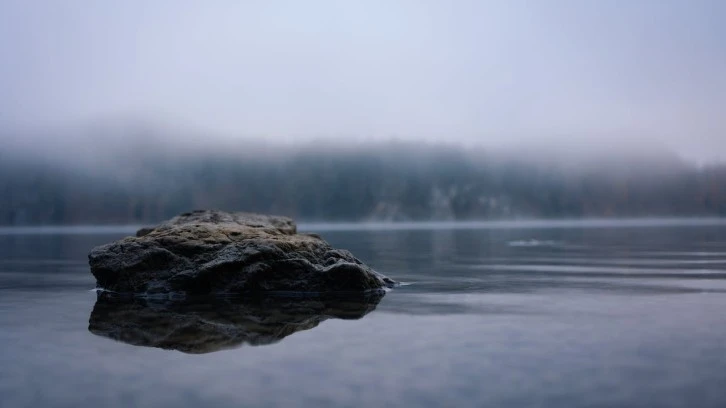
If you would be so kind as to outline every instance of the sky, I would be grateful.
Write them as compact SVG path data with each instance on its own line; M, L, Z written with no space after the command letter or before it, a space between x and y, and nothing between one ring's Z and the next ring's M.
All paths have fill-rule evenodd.
M436 0L296 1L235 1L133 0L115 1L59 0L4 0L0 2L0 129L65 126L103 121L142 120L173 128L198 129L223 138L250 137L279 142L329 138L357 140L395 138L499 146L554 144L562 146L593 145L663 145L697 161L726 160L726 19L726 2L718 0L624 0L440 1Z

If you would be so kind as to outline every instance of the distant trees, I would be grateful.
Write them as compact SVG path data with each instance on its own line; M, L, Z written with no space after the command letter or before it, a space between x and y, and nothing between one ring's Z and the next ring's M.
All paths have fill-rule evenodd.
M726 216L726 165L698 168L664 160L658 163L631 161L613 166L570 167L550 161L529 161L472 154L451 147L414 145L410 143L392 143L358 149L303 150L273 157L227 154L176 157L155 155L153 151L133 158L119 158L107 168L75 167L36 161L4 161L0 163L0 224L151 223L197 207L287 214L303 220L392 220L479 219L521 217L595 217L654 215L659 216Z

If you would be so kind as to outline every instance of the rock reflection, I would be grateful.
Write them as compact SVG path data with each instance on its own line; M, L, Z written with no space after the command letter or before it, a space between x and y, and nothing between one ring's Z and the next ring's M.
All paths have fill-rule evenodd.
M192 354L208 353L241 346L246 344L255 346L273 344L296 332L314 328L323 321L330 318L349 319L358 319L373 311L385 293L378 292L342 298L330 297L321 298L261 297L251 299L227 298L184 300L162 300L122 297L105 292L99 293L89 320L89 331L94 334L133 345L175 350Z

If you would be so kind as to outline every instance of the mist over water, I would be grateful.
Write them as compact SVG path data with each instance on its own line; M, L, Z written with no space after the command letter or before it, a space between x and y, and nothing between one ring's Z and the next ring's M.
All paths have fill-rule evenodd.
M0 210L0 225L154 223L181 212L201 208L274 212L308 221L401 221L664 216L720 216L726 213L724 162L726 147L726 94L723 1L700 0L695 2L643 0L622 5L561 0L539 4L530 2L412 1L239 3L221 2L131 1L90 6L76 2L26 2L13 0L0 3Z
M209 146L197 150L176 144L167 145L152 134L135 134L124 143L109 142L110 150L104 148L105 142L90 140L83 148L64 144L65 153L32 160L11 152L0 164L0 185L5 193L0 198L0 225L151 224L194 209L219 209L229 211L248 211L289 215L301 221L390 222L556 218L674 217L717 217L726 214L726 167L722 165L697 166L665 153L592 154L584 153L573 156L500 153L448 144L424 144L404 141L369 143L353 146L343 144L311 142L304 146L279 148L254 142L229 145L223 152Z
M0 0L0 407L140 406L199 407L505 406L510 407L726 407L726 154L726 2L720 0L548 1L403 0L242 2L238 1L130 0L116 2ZM401 284L389 291L359 298L247 297L176 301L96 293L88 255L91 249L197 208L292 216L302 232L315 233ZM134 265L169 277L165 255ZM235 263L219 273L237 274Z

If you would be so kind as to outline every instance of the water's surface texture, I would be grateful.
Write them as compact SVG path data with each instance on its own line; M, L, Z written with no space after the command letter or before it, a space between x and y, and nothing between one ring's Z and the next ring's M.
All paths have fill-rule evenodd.
M439 406L646 407L726 407L726 227L721 223L598 223L428 225L399 228L311 225L305 229L318 231L335 246L346 248L381 272L406 284L388 293L372 311L349 304L225 304L206 307L130 304L97 304L93 281L85 256L92 247L118 238L134 230L106 228L0 230L0 407L156 406L181 407L370 407ZM146 325L142 331L129 332L130 324Z

